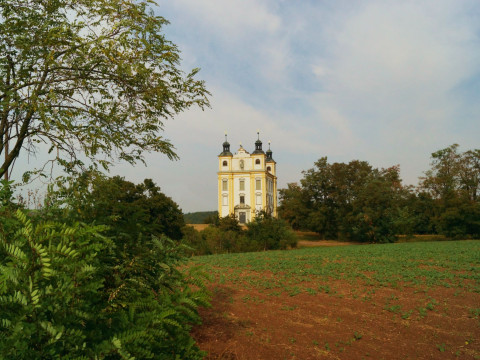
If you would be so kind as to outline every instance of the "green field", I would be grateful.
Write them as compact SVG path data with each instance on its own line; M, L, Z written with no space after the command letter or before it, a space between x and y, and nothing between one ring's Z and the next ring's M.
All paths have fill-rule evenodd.
M324 247L310 248L288 251L273 251L265 252L203 256L194 258L195 264L203 264L208 272L215 275L217 281L239 281L262 288L281 288L288 291L290 285L298 286L313 279L326 283L330 279L342 279L352 282L362 281L362 285L395 287L402 286L422 286L466 287L468 291L480 293L480 241L445 241L443 242L429 242L371 245L361 245L338 247ZM259 279L257 273L268 272L275 276L266 279ZM254 272L250 275L246 274L245 270Z
M202 266L211 276L212 308L203 311L204 325L195 329L194 334L201 348L209 353L208 359L372 359L453 359L480 359L480 241L442 241L375 245L358 245L306 248L296 250L202 256L192 258L193 264Z

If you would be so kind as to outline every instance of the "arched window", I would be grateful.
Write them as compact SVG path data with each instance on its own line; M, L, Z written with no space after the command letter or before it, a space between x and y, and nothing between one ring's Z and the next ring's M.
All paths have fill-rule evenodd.
M223 160L223 166L227 166L228 164L229 163L225 160L224 162Z
M260 165L261 161L260 163L260 159L256 159L255 162L256 165Z
M269 171L271 171L271 167L269 166L267 167L267 171L271 172Z

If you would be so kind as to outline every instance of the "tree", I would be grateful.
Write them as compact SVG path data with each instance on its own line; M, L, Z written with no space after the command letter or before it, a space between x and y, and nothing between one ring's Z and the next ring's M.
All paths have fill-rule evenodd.
M451 201L454 201L459 187L459 174L460 156L458 153L458 144L454 144L446 148L433 153L432 155L431 169L425 172L426 176L422 178L421 187L424 189L429 191L433 198L438 199L443 203L443 206L448 207Z
M301 187L296 183L288 183L286 189L280 189L279 192L280 205L278 208L279 217L287 221L294 230L306 229L305 219L307 218L308 209L305 205L305 195Z
M388 242L393 241L399 224L405 225L410 220L407 212L403 211L404 220L398 221L402 212L400 208L404 206L411 189L402 187L398 165L387 169L375 169L366 162L355 160L348 163L337 163L329 164L325 156L314 163L315 167L303 172L304 177L300 180L301 186L289 184L289 188L280 190L280 196L282 201L279 212L285 219L299 227L317 232L325 238L346 238L358 241L381 242Z
M470 150L463 153L459 152L457 143L432 154L431 168L425 172L426 176L421 179L419 190L428 194L432 199L434 211L433 223L437 231L451 237L480 236L480 201L478 195L480 191L480 149Z
M46 144L56 160L66 168L84 165L78 153L106 168L117 158L132 163L143 161L144 152L160 152L172 159L177 158L172 143L158 134L163 128L163 121L194 105L208 106L208 94L203 81L195 80L196 68L186 75L179 68L179 51L176 45L167 40L162 33L162 27L169 23L164 18L154 15L150 6L153 1L115 0L108 1L82 0L35 1L31 0L0 0L0 152L4 159L0 164L0 177L6 175L21 151L36 152L39 144Z
M115 176L110 178L96 172L86 172L69 185L62 187L56 192L50 195L63 199L67 206L61 209L64 218L90 223L98 223L110 226L106 234L119 241L124 238L137 243L139 235L146 237L165 235L174 240L180 240L183 236L182 229L185 224L182 211L172 199L161 192L159 187L150 179L145 179L143 183L137 184L130 182L119 176Z

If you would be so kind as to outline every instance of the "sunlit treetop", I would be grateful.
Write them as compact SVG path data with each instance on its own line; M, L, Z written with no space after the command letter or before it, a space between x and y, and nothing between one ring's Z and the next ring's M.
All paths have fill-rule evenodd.
M162 28L169 21L153 13L154 2L125 0L26 1L0 0L0 156L0 176L5 174L22 151L37 152L40 144L47 144L51 155L66 168L84 165L80 158L88 159L106 169L116 158L133 164L142 160L145 152L161 152L171 159L177 158L173 145L160 134L165 120L194 105L204 108L209 105L204 82L195 78L198 68L186 74L180 68L179 48L163 36Z

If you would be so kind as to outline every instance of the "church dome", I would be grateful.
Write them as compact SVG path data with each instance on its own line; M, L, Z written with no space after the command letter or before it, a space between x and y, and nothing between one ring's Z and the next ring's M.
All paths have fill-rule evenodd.
M227 140L227 135L225 132L225 140L223 144L223 152L218 155L221 156L233 156L233 155L230 151L230 144Z
M259 132L257 132L258 138L256 142L255 143L255 151L251 154L265 154L263 150L262 149L262 142L259 138Z

